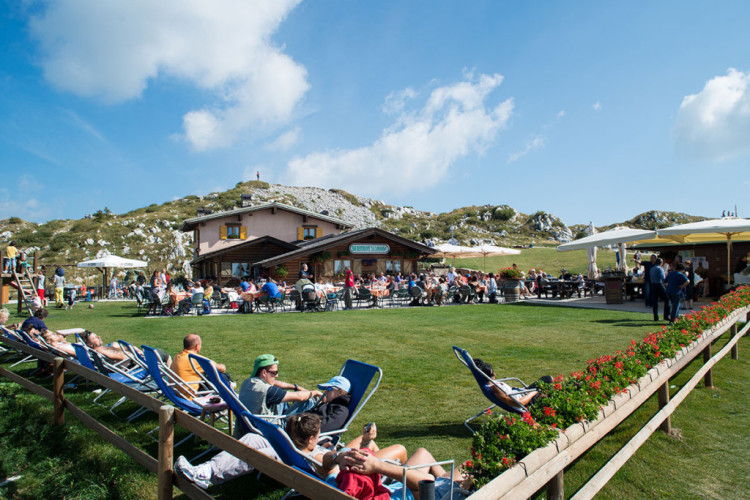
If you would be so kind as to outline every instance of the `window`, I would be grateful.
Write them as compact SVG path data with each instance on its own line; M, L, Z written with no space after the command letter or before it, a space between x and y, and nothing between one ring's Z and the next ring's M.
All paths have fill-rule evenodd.
M220 239L246 239L247 235L247 228L238 224L234 223L228 223L225 225L220 227Z
M297 228L297 240L309 240L319 238L323 235L322 232L322 228L317 227L313 226L303 226Z
M303 228L303 239L306 240L314 239L316 236L316 228L309 228L305 227L307 228Z
M401 272L401 261L399 260L387 260L385 261L386 267L386 272L395 273Z
M347 267L351 268L351 261L349 260L334 260L334 274L340 274L344 272L344 271Z

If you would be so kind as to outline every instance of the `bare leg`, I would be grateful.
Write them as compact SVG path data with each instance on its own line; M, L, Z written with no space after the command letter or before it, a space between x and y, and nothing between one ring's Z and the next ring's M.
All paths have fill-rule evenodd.
M436 462L436 460L432 454L425 448L418 448L408 459L405 463L405 465L418 465ZM440 466L435 464L433 466L415 469L415 470L425 472L437 477L445 477L451 475Z

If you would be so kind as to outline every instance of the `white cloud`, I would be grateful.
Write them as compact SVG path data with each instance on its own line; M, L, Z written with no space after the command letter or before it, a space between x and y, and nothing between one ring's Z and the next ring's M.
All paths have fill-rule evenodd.
M381 110L386 114L392 114L401 113L404 109L408 101L417 97L417 93L412 87L407 87L406 89L391 92L386 98Z
M195 150L204 150L228 145L251 127L266 130L287 122L309 87L306 70L271 42L271 37L288 14L301 0L158 0L127 0L103 2L98 0L61 0L48 4L44 12L30 20L31 31L41 44L44 76L58 88L86 97L98 97L112 104L139 97L151 81L164 76L184 80L209 93L214 103L188 112L183 117L184 137Z
M726 75L715 77L707 82L700 93L684 97L677 115L674 131L677 144L686 153L693 154L705 159L719 161L731 158L750 151L750 90L750 72L742 72L730 67Z
M508 163L514 162L525 155L534 150L544 147L546 140L544 137L539 136L535 136L527 142L524 149L520 151L510 154L508 159Z
M266 146L266 149L273 151L286 151L298 142L300 136L301 128L297 126L282 133L272 142Z
M560 110L557 114L557 117L560 118L564 117L566 113L565 112L564 110Z
M596 101L592 106L592 108L596 111L602 110L601 109L601 103L598 101Z
M54 216L59 214L53 213L53 207L50 203L40 203L36 197L27 197L27 190L20 194L17 190L9 190L5 188L0 188L0 219L5 219L13 216L30 221L47 220ZM54 208L59 209L59 206Z
M485 102L490 94L501 84L503 77L499 74L474 76L468 73L463 81L434 89L421 109L400 112L394 123L371 145L356 149L315 152L289 162L285 177L286 182L298 185L314 185L324 187L339 187L372 196L385 192L404 192L431 187L441 181L449 172L451 166L455 161L472 153L481 153L495 141L498 131L505 127L513 111L513 99L508 99L493 107L488 107Z

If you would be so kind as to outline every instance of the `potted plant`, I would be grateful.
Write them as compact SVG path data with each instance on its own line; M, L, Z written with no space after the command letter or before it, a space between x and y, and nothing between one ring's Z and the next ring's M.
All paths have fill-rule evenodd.
M520 296L520 288L523 275L520 270L510 267L512 268L503 268L498 271L498 275L502 281L503 285L503 293L505 298L505 302L514 302L519 300Z
M288 269L282 264L276 267L274 272L275 276L281 279L285 279L288 274Z

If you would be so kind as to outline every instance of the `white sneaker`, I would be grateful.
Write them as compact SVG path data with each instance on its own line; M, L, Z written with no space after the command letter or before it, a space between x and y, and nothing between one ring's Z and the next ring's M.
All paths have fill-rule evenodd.
M207 464L203 464L196 466L191 465L185 457L181 455L176 459L174 466L175 471L183 474L187 479L196 484L200 488L205 490L211 486L210 477L210 467L206 467Z

